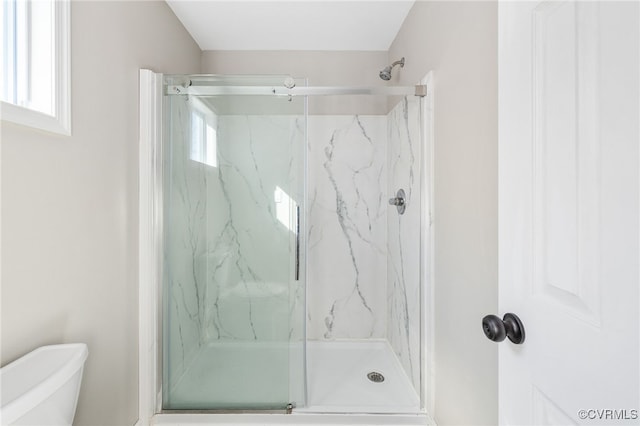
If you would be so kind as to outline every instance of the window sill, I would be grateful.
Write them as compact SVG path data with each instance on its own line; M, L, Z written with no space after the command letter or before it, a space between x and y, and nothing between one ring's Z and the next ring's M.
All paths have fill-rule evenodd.
M5 102L1 102L0 111L0 116L3 121L10 122L21 125L65 136L71 136L70 117L66 116L62 114L57 117L49 115Z

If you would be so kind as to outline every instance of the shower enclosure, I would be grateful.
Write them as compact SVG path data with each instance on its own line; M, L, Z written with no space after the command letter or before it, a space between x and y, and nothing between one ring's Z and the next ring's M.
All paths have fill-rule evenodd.
M157 101L150 120L162 122L147 148L141 145L141 165L145 154L151 159L148 170L141 166L141 187L149 175L153 190L148 200L151 207L149 270L149 288L141 288L152 330L149 344L141 347L141 356L149 355L152 367L141 376L141 404L149 406L149 413L268 411L305 414L318 413L424 414L426 405L425 366L428 360L425 320L429 258L428 248L429 206L429 155L430 95L425 86L364 88L308 87L305 80L282 76L157 75L150 90ZM375 115L337 115L308 113L308 98L320 96L344 97L357 95L378 96L396 100L386 113Z

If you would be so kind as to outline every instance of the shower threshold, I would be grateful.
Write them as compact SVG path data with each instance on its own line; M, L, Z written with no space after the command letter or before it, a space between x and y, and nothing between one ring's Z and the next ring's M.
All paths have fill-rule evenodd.
M437 426L427 414L415 415L401 415L381 414L377 415L367 414L332 414L298 413L294 412L290 414L226 414L222 415L204 414L163 414L155 415L151 421L150 425L175 426L198 425L245 425L249 426L268 425L311 425L315 426L388 425L400 426L409 425Z

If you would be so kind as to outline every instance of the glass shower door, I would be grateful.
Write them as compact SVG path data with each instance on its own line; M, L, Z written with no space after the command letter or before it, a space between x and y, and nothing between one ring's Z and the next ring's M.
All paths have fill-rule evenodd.
M227 95L198 95L196 87L281 86L286 77L165 76L163 155L164 166L163 201L164 242L162 394L164 410L285 409L289 403L304 405L304 267L303 214L304 210L305 100L301 98L238 95L231 89ZM186 89L180 93L165 89L173 84Z

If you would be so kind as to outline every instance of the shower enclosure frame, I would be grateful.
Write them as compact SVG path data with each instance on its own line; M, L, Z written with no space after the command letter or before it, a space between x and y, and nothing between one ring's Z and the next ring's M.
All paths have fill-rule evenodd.
M154 424L169 424L185 420L175 418L176 414L162 414L162 375L160 359L162 337L161 326L162 292L158 283L162 280L163 235L162 212L163 199L162 164L163 75L141 68L139 76L140 87L139 108L139 298L139 346L138 350L139 364L139 418L135 426L149 425L154 416ZM203 416L201 420L209 423L242 421L246 423L249 415L256 422L278 424L301 424L317 422L319 418L335 424L357 424L364 420L367 424L423 424L432 422L428 414L434 410L433 339L434 309L433 280L433 79L430 71L415 87L336 87L272 88L240 87L234 94L287 95L299 95L303 96L351 94L399 96L404 95L421 96L421 137L422 141L421 170L421 226L420 237L421 259L420 276L422 281L421 310L421 381L420 398L423 403L424 415L383 414L319 414L303 413L292 416L288 414L262 414L258 411L243 411L231 410L220 419L214 417L226 411L220 411L186 415ZM199 93L213 90L201 87L192 89L186 85L177 89Z

